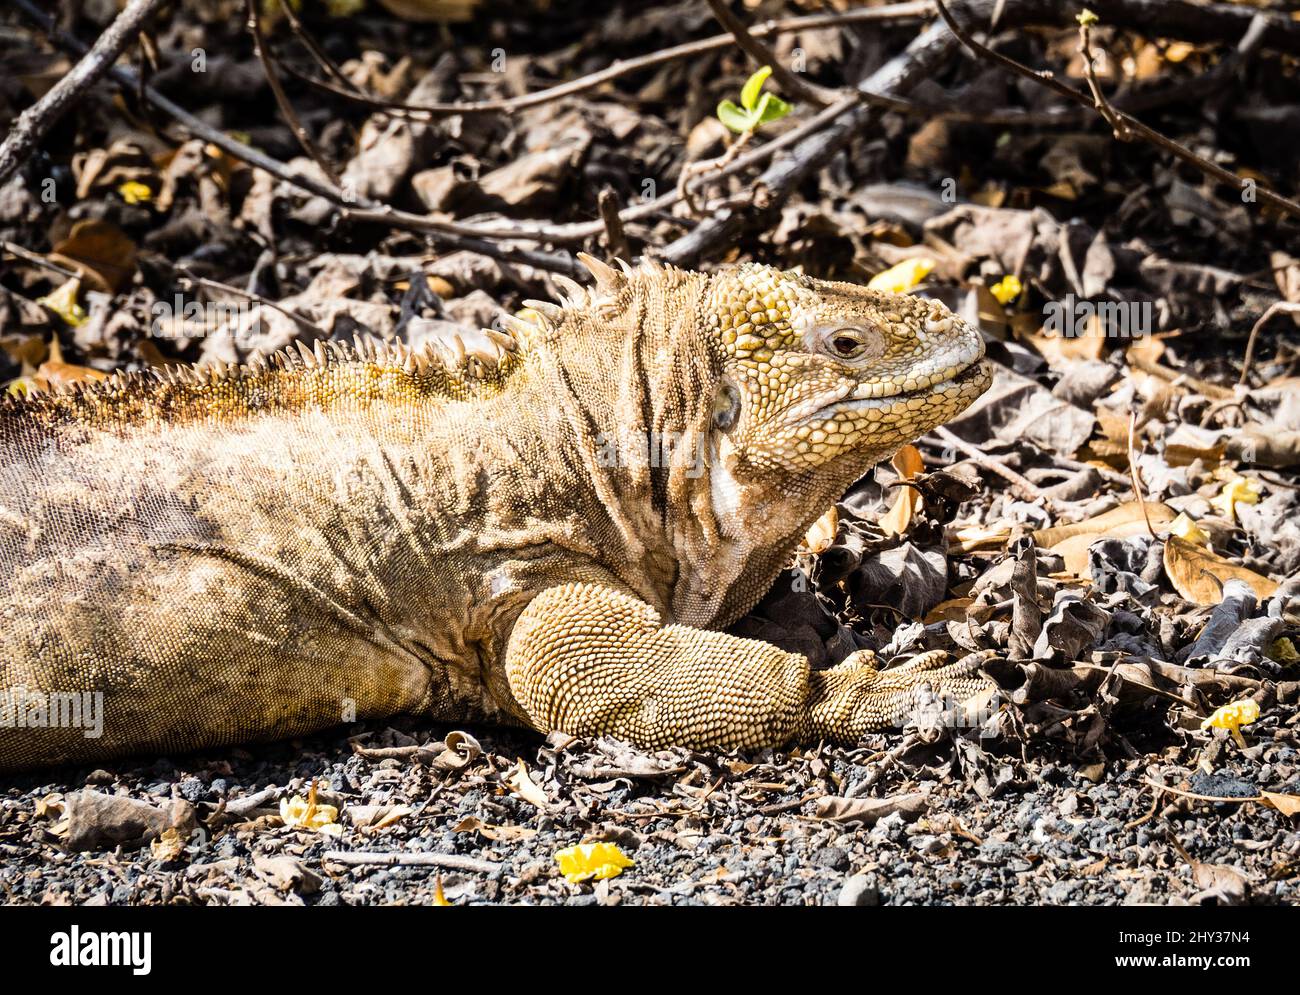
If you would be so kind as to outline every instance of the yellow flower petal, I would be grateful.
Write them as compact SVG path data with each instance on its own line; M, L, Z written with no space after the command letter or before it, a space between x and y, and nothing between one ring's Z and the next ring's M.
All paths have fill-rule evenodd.
M1245 742L1240 733L1240 726L1254 723L1259 718L1259 705L1254 699L1241 699L1220 707L1201 723L1201 729L1218 728L1228 730L1239 746L1245 749Z
M574 884L588 879L604 880L621 874L623 869L634 866L634 862L624 854L616 844L602 842L575 845L556 852L554 856L565 878Z
M1231 520L1236 518L1235 508L1238 503L1254 504L1259 502L1262 484L1257 480L1240 476L1236 476L1225 484L1219 496L1212 500L1213 504L1223 512L1224 517Z
M1209 538L1186 513L1180 513L1169 525L1170 533L1191 543L1201 546L1209 546Z
M316 803L314 785L307 799L296 795L291 798L282 798L280 804L280 814L285 827L307 829L331 836L342 835L343 827L337 823L338 811L335 806Z
M934 260L922 256L905 260L874 276L868 283L868 289L887 293L904 294L918 286L935 267Z
M1007 275L989 288L991 293L999 303L1005 306L1019 296L1023 289L1020 279L1014 275Z
M56 314L67 324L72 327L78 327L86 321L88 316L77 300L81 278L75 277L69 279L48 295L38 298L36 303L43 305Z
M145 184L135 181L125 181L117 188L119 193L127 204L132 205L150 201L153 195L152 190Z

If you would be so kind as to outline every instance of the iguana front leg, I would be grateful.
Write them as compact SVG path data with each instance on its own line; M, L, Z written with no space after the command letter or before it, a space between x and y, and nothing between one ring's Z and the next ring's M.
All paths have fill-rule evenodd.
M511 692L535 729L582 735L612 735L647 747L751 749L782 745L795 740L856 742L864 733L900 725L913 711L925 687L962 701L992 685L973 673L979 662L933 669L937 659L928 653L905 671L876 671L867 652L856 653L832 670L812 671L806 658L761 641L677 625L663 625L657 610L635 597L602 585L575 583L550 588L536 597L519 617L509 639L505 663Z

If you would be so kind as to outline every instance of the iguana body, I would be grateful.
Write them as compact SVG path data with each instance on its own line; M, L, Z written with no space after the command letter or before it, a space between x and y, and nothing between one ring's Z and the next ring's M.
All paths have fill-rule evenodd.
M876 673L863 656L813 675L803 657L716 631L743 615L768 588L808 526L868 467L965 407L989 384L979 335L939 305L747 265L712 276L650 266L623 274L591 260L597 289L572 288L565 306L536 304L533 322L511 321L511 335L487 334L470 348L330 347L245 368L129 376L0 405L0 688L32 697L101 691L103 735L33 723L0 729L0 770L298 735L346 721L410 712L448 721L500 721L659 745L761 747L801 737L851 739L901 718L921 680L970 694L980 682L959 672ZM669 458L647 459L645 440L675 445Z

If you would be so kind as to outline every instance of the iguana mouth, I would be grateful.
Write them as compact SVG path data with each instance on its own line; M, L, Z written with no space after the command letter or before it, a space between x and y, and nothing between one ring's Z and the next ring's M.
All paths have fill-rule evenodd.
M927 398L937 393L942 393L952 387L961 387L978 382L983 382L980 394L992 379L991 368L986 360L981 358L975 360L955 375L912 390L902 390L888 394L877 393L858 397L851 393L820 405L799 420L803 422L820 421L845 413L874 409L892 408L913 398Z

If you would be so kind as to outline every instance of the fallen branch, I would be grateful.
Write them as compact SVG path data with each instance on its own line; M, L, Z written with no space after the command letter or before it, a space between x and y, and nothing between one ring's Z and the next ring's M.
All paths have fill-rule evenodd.
M726 48L736 43L733 34L720 34L628 59L570 81L520 96L474 101L447 102L418 105L379 100L309 76L286 66L288 71L309 85L342 98L381 110L427 120L440 117L497 113L511 114L583 92L637 71ZM931 0L912 0L880 7L854 9L838 13L809 15L768 22L748 29L750 38L764 38L792 32L857 23L890 23L930 17L934 9Z
M1247 187L1247 179L1199 155L1165 135L1149 127L1130 115L1107 104L1111 112L1105 117L1118 134L1135 135L1240 192ZM940 16L956 38L977 57L995 64L1011 73L1032 81L1084 106L1093 107L1093 98L1062 82L1050 73L1035 70L976 41L955 19L943 0L934 0ZM1300 204L1256 184L1253 188L1259 200L1293 217L1300 219ZM1265 35L1266 30L1249 24L1247 30Z
M150 104L170 117L188 133L218 147L236 159L262 170L303 191L322 197L337 208L342 216L381 223L394 228L422 233L445 249L464 250L577 278L586 277L586 272L571 256L498 245L476 234L466 235L454 230L457 226L392 208L363 197L355 197L349 202L341 192L311 176L293 171L285 164L209 125L148 85L141 87L135 74L122 66L108 70L107 77L130 92L141 92ZM56 28L51 19L27 0L13 0L14 5L45 32L61 48L80 55L88 47L73 36ZM524 238L528 236L515 233L502 238Z
M361 852L330 850L321 854L321 859L346 865L403 866L430 866L446 869L491 874L503 867L502 863L483 860L460 855L429 853L383 852Z
M654 254L657 258L675 265L689 267L723 245L733 244L743 229L753 225L763 226L808 175L823 167L853 136L873 125L880 110L861 101L857 93L823 110L816 118L828 117L828 123L801 141L788 156L776 161L750 186L756 193L747 210L726 208ZM928 27L901 53L858 84L858 90L881 94L903 94L925 79L932 78L956 48L953 37L937 23Z
M38 101L19 116L0 148L0 184L4 183L22 161L34 151L36 145L92 85L110 71L120 55L136 38L149 19L165 0L132 0L73 68Z

